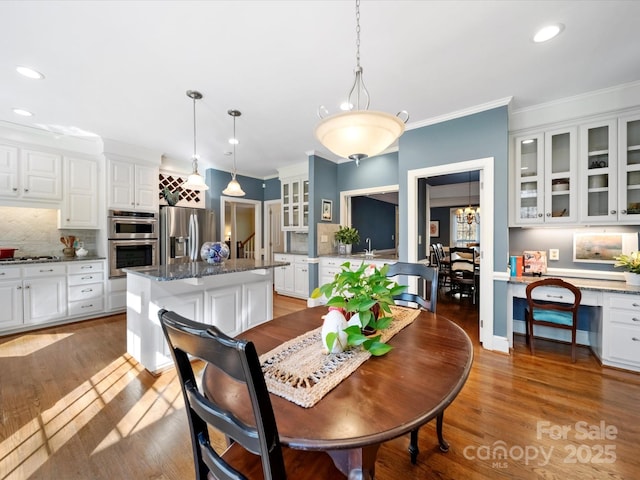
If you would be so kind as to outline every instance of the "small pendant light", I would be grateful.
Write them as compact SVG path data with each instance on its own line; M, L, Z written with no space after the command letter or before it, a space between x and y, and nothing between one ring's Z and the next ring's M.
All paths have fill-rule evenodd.
M225 195L238 197L246 195L245 194L236 178L236 145L239 143L236 136L236 117L240 117L241 113L239 110L231 109L233 110L228 110L228 114L233 117L233 137L228 141L233 144L233 167L232 178L222 193Z
M186 95L193 100L193 125L194 137L192 164L192 172L189 176L186 182L182 183L182 188L197 191L205 191L210 188L206 185L205 179L198 173L198 156L196 152L196 100L202 99L203 95L199 92L194 90L187 90Z

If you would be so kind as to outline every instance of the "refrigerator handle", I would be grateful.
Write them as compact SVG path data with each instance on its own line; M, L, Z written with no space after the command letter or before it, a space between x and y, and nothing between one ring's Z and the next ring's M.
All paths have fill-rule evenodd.
M199 224L197 216L193 213L193 221L195 234L194 237L195 237L193 245L193 250L192 259L193 261L197 261L198 259L200 239L199 238Z
M193 217L192 213L189 217L188 239L188 252L189 258L191 261L192 257L194 238Z

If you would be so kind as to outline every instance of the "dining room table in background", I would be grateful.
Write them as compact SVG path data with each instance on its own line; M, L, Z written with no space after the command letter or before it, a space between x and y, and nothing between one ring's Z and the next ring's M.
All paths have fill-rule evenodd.
M435 313L422 310L414 321L400 331L387 342L394 348L384 356L370 358L310 408L304 408L271 392L271 399L282 444L293 449L326 451L332 458L337 467L350 479L374 479L377 452L382 443L408 433L442 414L460 392L469 374L473 359L473 347L468 335L452 321ZM306 309L280 317L243 332L238 337L252 341L261 356L284 343L322 325L322 317L327 311L325 306ZM202 382L205 395L221 392L225 400L237 410L239 405L246 409L245 419L251 418L250 405L246 392L238 385L228 381L223 384L215 368L205 368ZM440 448L446 451L447 443L440 434Z

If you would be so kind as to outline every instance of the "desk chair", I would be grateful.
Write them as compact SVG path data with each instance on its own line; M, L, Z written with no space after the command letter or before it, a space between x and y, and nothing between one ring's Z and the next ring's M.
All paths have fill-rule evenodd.
M281 446L271 402L257 354L253 343L228 337L215 327L189 320L175 313L162 309L158 315L178 372L189 423L197 480L236 480L240 479L279 480L288 478L304 480L319 479L344 479L344 475L340 473L326 453L288 449ZM214 366L226 375L246 385L253 416L247 424L226 406L222 407L214 400L204 397L197 384L189 356L198 358ZM208 426L218 430L231 440L230 446L220 455L211 447Z
M474 305L476 302L476 292L477 288L476 279L476 263L477 253L475 249L471 248L454 247L450 249L450 271L451 291L461 293L459 295L468 294L472 299Z
M437 303L439 271L437 268L427 266L420 263L414 263L399 262L390 265L387 273L387 277L393 277L399 275L403 275L411 277L419 277L420 282L418 289L418 294L405 292L394 297L394 300L412 302L417 304L424 309L435 313ZM419 452L418 443L418 439L419 427L410 432L410 440L409 451L412 464L416 464ZM437 435L441 451L446 452L449 450L449 444L444 440L442 432L444 411L437 415L436 419ZM424 291L423 295L429 292L429 301L419 294Z
M578 316L578 310L581 299L581 291L575 286L558 278L549 278L531 283L526 287L527 307L525 311L526 333L526 340L530 347L530 353L534 354L534 346L533 325L539 325L563 329L571 331L572 362L576 363L576 335ZM540 287L552 287L557 293L545 295L549 300L533 299L534 290ZM557 303L564 301L568 303Z

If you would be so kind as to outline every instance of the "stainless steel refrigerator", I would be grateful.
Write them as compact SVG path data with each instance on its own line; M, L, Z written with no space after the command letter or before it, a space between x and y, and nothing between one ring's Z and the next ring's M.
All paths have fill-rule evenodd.
M214 242L219 240L216 235L215 211L202 209L171 206L161 206L160 211L160 264L186 263L200 260L200 250L204 242Z

